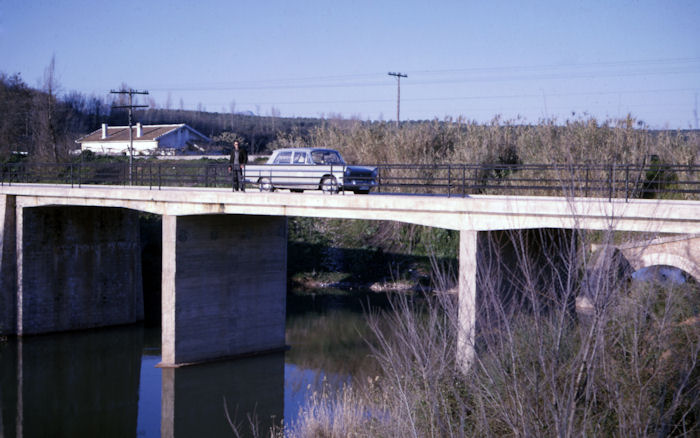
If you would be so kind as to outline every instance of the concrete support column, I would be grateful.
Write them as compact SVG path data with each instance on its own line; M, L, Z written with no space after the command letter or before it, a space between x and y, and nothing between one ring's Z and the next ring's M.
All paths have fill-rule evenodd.
M573 309L572 283L577 279L575 266L577 251L576 235L570 230L554 229L536 229L530 230L478 231L460 230L459 264L459 301L458 364L464 369L468 369L474 358L475 352L474 348L476 329L487 327L490 331L519 312L542 313L562 309Z
M459 257L459 280L458 313L459 326L458 339L457 362L462 369L468 369L474 357L475 352L474 348L476 316L477 274L477 260L478 232L473 230L460 230Z
M16 304L17 292L16 234L15 203L15 197L7 195L0 195L0 335L15 334L17 327L17 308Z
M143 319L143 300L138 213L127 209L83 207L39 207L23 208L19 205L16 210L17 294L17 334L22 335L81 329L132 323Z
M287 223L285 217L266 216L229 215L177 216L165 215L162 222L163 235L162 306L162 368L222 358L280 349L285 347L286 270L287 252Z

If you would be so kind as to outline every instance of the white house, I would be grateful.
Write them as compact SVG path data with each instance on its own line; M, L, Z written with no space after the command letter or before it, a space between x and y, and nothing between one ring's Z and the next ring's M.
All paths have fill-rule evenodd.
M203 150L201 146L211 141L208 137L185 124L153 125L144 125L138 123L132 127L133 147L133 155L170 155L184 152L188 150ZM128 126L109 126L103 123L102 128L76 140L81 146L81 150L88 150L98 154L111 155L129 154L130 139Z

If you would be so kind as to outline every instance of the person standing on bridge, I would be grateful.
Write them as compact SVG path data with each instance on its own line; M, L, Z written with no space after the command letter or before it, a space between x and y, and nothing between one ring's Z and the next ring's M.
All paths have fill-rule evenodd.
M245 164L247 164L248 157L245 149L240 148L238 139L234 143L234 147L231 152L230 160L228 169L229 173L233 172L233 191L245 191L244 168Z

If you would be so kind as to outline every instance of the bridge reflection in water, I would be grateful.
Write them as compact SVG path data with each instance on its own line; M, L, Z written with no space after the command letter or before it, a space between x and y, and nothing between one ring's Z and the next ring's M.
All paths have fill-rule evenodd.
M235 360L230 360L177 368L162 368L161 437L228 436L233 435L227 416L244 434L250 430L249 420L254 422L263 434L275 423L279 424L283 416L284 406L284 353L282 352Z
M137 325L94 330L62 333L0 340L0 437L136 437L142 434L166 437L227 436L233 434L224 412L227 405L231 420L244 426L240 430L248 432L247 415L253 412L261 430L266 430L275 422L279 423L284 413L284 353L267 355L179 368L159 369L150 364L145 365L158 374L142 375L142 357L144 353L144 327ZM149 397L142 389L149 384L161 385L161 412L143 408ZM162 371L162 382L158 380Z
M0 343L0 392L1 414L0 436L13 437L79 437L83 436L122 437L134 436L137 428L138 396L143 338L142 330L115 328L96 331L82 331L8 340Z

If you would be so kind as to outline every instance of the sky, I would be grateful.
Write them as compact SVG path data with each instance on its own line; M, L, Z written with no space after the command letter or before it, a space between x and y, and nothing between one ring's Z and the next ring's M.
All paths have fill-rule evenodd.
M425 120L458 117L487 124L496 117L528 124L551 118L560 123L593 117L601 121L631 116L652 128L698 128L700 97L700 0L484 0L480 1L282 0L137 0L0 0L0 73L19 74L29 86L41 88L45 70L54 58L59 93L77 92L102 97L123 86L150 93L137 102L165 108L200 109L213 112L241 112L288 117L336 117L396 121L398 80L388 72L406 74L400 81L400 120Z

